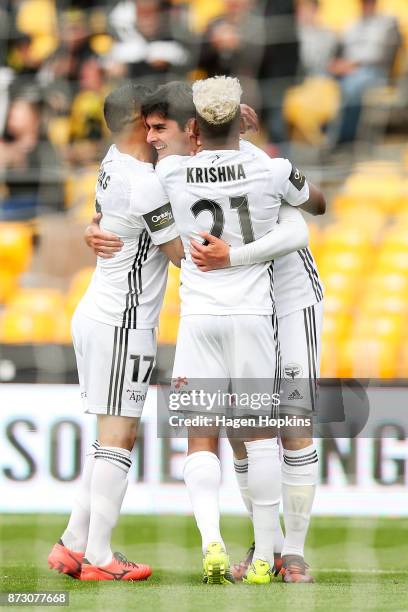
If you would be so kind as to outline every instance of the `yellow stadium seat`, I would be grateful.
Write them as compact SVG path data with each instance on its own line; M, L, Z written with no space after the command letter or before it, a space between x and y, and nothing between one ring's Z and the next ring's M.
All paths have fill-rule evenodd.
M64 298L62 293L56 289L42 288L22 288L12 298L9 303L9 308L18 308L26 312L37 313L47 313L51 315L55 313L62 312L64 308Z
M337 115L340 103L340 90L337 82L333 79L329 77L308 77L300 85L290 88L285 95L283 110L286 120L302 137L306 142L313 144L321 144L325 138L322 128Z
M93 267L85 267L78 271L74 276L71 281L66 300L66 313L71 317L77 305L84 294L90 282L94 269Z
M48 34L55 34L57 21L56 15L55 4L52 0L26 0L19 4L17 16L17 26L20 31L32 36Z
M50 140L56 147L60 147L68 144L70 136L70 121L69 117L63 116L51 118L48 122L48 135Z
M319 7L319 22L324 26L330 29L337 31L343 30L353 23L359 16L361 14L358 0L343 0L339 3L338 0L320 0Z
M381 247L383 251L385 250L404 251L408 253L408 228L401 228L397 227L391 229L384 235L383 240Z
M17 290L18 286L18 276L12 273L5 269L0 269L0 304L5 303L10 300Z
M322 276L324 278L335 272L357 276L363 274L369 263L370 259L365 252L359 253L343 251L337 251L333 252L327 251L323 251L319 258L319 269Z
M60 316L61 313L39 312L32 312L20 307L7 307L0 318L0 342L9 343L51 343L57 341Z
M345 187L345 193L353 195L367 201L371 202L372 207L377 207L385 212L390 213L397 212L401 205L404 204L405 195L404 190L404 182L400 174L375 171L375 173L367 172L353 174L346 180Z
M355 295L357 287L359 281L358 277L349 273L339 272L329 272L324 268L324 275L321 274L326 295L343 295L350 299Z
M206 29L209 22L223 14L225 6L224 0L211 0L211 2L203 2L200 0L190 0L190 24L193 31L197 32L202 32Z
M382 378L391 378L395 377L398 370L398 354L399 350L398 343L379 339L357 338L353 338L342 343L339 353L338 376L343 377L354 377L369 378L373 377Z
M381 273L386 272L398 273L403 274L408 274L408 259L407 252L390 250L386 250L381 252L377 260L376 265L376 271Z
M398 342L401 336L401 332L403 328L403 316L400 314L392 315L394 314L369 314L371 315L363 314L355 321L353 328L353 337L372 339L388 340L394 342Z
M352 297L342 294L338 294L334 295L326 294L324 306L325 314L333 315L337 315L337 313L343 313L347 314L350 312L352 305Z
M86 168L83 172L73 174L67 178L65 185L65 204L67 208L76 207L88 207L94 210L95 198L95 189L98 169L95 167Z
M172 306L179 309L180 301L179 295L180 279L180 271L177 267L170 263L169 268L168 277L165 295L164 300L164 305Z
M326 227L322 233L321 240L321 248L324 250L329 249L332 251L336 250L343 251L359 251L368 250L371 246L370 236L364 226L350 225L343 223L335 223Z
M408 314L408 302L406 296L402 295L376 295L367 294L364 298L358 305L359 309L367 315L373 313L378 314L401 315Z
M325 314L323 321L323 327L322 334L323 338L336 342L347 338L350 332L352 318L350 314L339 312L335 314L331 313Z
M176 313L166 313L163 309L160 318L159 327L158 342L164 344L175 344L176 342L179 323L179 315Z
M26 270L31 262L32 250L32 231L26 224L8 223L0 223L0 269L9 271L15 274L20 274Z
M332 208L337 218L337 222L346 225L359 227L363 227L368 236L372 239L376 238L379 232L384 226L386 215L384 211L375 209L368 201L358 196L348 195L341 193L336 196L332 202Z
M382 272L369 277L365 290L365 294L373 299L378 299L379 296L408 296L408 276L400 273L390 272Z
M339 343L331 338L323 336L322 341L322 350L321 357L320 376L323 378L334 378L338 376L339 358L339 350L340 346Z

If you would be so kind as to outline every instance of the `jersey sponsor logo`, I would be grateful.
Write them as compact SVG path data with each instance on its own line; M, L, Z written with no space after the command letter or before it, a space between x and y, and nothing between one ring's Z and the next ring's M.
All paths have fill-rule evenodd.
M130 389L126 389L126 392L128 396L128 400L130 401L134 401L137 403L141 402L145 402L147 394L146 392L143 393L139 391Z
M165 228L169 227L174 224L174 221L172 209L170 203L168 203L144 215L143 216L151 232L159 231Z
M303 371L301 366L299 364L293 363L289 363L284 366L284 374L285 380L292 382L297 378L299 378L303 375Z
M245 179L246 175L244 169L243 164L239 164L235 165L230 165L206 168L208 167L190 167L186 168L186 179L187 183L204 183L227 182Z
M292 170L290 176L289 175L289 180L299 192L302 190L305 184L306 179L302 172L296 168L292 166Z

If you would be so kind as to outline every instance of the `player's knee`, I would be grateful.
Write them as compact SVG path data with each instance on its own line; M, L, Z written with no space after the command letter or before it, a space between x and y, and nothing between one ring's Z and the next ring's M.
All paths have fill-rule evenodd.
M289 450L295 451L300 450L309 446L313 444L312 438L308 437L290 437L292 436L286 437L282 436L281 438L282 444L284 449Z

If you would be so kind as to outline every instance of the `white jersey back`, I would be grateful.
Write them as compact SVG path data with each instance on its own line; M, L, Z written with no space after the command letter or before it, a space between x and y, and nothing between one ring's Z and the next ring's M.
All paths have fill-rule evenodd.
M274 260L274 285L276 308L278 318L285 316L298 310L302 310L319 302L323 299L323 290L316 264L309 248L305 248ZM240 147L242 151L251 152L256 155L261 159L271 159L264 151L245 140L240 140Z
M190 254L190 239L203 242L198 232L207 231L234 246L241 246L263 236L273 228L277 220L282 197L294 205L299 205L308 199L308 189L307 184L299 191L291 181L292 166L288 160L278 159L261 159L253 153L236 150L202 151L194 157L171 156L160 161L156 168L171 203L177 227L183 242L186 258L182 263L180 297L181 295L181 315L200 314L251 314L268 315L275 312L271 264L267 263L203 272L192 262Z
M97 258L97 265L89 286L78 307L84 315L101 322L130 329L146 329L153 328L157 325L166 283L168 259L159 251L158 246L178 236L168 199L156 175L152 164L141 162L129 155L121 153L113 144L101 164L96 187L96 207L98 212L102 212L101 229L115 233L124 243L123 249L110 259Z

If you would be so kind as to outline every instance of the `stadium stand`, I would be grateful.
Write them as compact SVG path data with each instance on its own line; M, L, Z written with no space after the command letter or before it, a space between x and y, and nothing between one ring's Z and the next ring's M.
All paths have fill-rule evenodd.
M147 0L138 3L142 15L139 33L147 46L161 41L161 35L172 40L172 65L158 72L158 64L147 57L141 62L126 62L136 30L131 2L102 2L88 9L64 3L64 9L52 0L26 0L4 9L10 25L1 46L2 60L0 87L0 153L7 150L17 163L31 146L15 138L7 130L8 113L15 98L41 102L41 140L55 150L62 170L52 204L33 209L33 218L20 222L2 220L0 224L0 343L5 346L28 344L70 344L69 319L89 281L93 260L81 243L82 229L94 213L94 190L97 165L108 143L100 106L106 92L134 72L136 63L145 82L178 78L205 76L207 67L197 65L209 25L235 9L228 0L209 3L195 1L152 2L166 17L166 28L157 23L150 41L145 25ZM345 148L329 144L330 125L339 116L341 101L339 81L325 69L315 74L308 64L298 66L295 85L287 89L282 108L290 137L289 145L272 142L263 116L260 76L267 73L253 63L251 98L261 117L261 133L257 141L275 155L289 154L313 181L316 177L328 195L330 204L327 219L310 222L310 243L326 287L326 302L323 341L322 375L400 377L408 375L408 237L408 150L406 146L408 90L408 14L406 0L377 0L378 14L395 16L403 42L387 86L366 92L356 141ZM360 15L360 0L301 0L318 6L314 26L329 35L326 41L339 40ZM158 336L167 360L176 340L179 315L179 272L171 265ZM5 161L0 161L0 212L8 198ZM249 48L238 26L229 42L235 51ZM257 11L244 1L240 5L242 23ZM264 4L269 24L276 18L269 1ZM244 65L234 54L238 71ZM298 28L303 24L300 7ZM293 22L293 3L288 15ZM42 172L43 181L51 179Z

